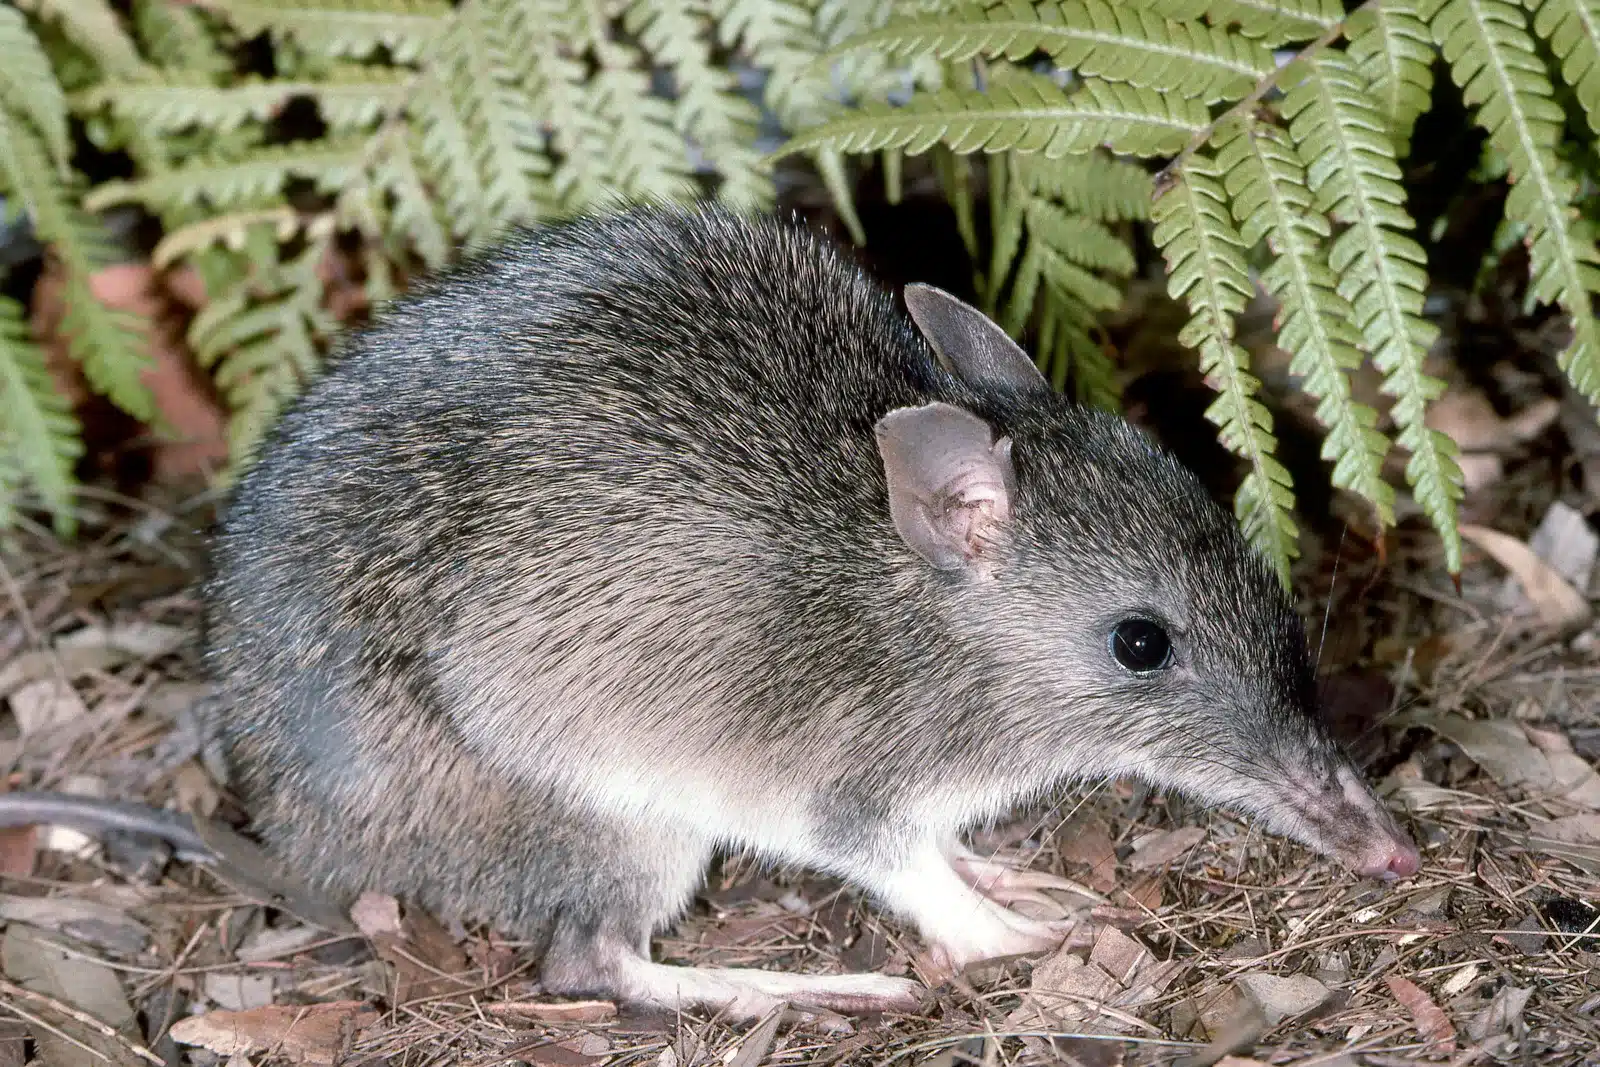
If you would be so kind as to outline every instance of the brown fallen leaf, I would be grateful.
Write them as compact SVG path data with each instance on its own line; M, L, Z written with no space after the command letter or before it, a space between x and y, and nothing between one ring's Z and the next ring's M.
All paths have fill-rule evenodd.
M1589 621L1592 613L1586 598L1571 586L1551 565L1540 558L1528 544L1502 532L1474 524L1461 524L1461 536L1476 545L1512 573L1519 583L1543 625L1559 632L1581 629Z
M411 908L402 916L398 901L392 896L369 892L361 895L351 909L351 918L373 945L378 954L396 968L396 1001L403 1003L416 999L458 992L476 983L469 976L472 964L439 923L420 909Z
M1581 596L1589 590L1596 561L1600 556L1600 537L1590 525L1583 512L1558 500L1551 503L1537 527L1527 540L1528 547ZM1517 576L1508 576L1499 594L1499 603L1510 610L1526 604L1524 591Z
M1411 1014L1419 1032L1424 1039L1436 1045L1438 1052L1450 1053L1456 1050L1455 1030L1447 1015L1424 990L1406 978L1385 975L1385 981L1392 994Z
M1191 826L1149 835L1135 842L1135 850L1126 863L1134 870L1146 870L1164 866L1184 855L1206 838L1206 832L1203 828Z
M339 1001L306 1006L286 1005L264 1007L241 1011L213 1011L174 1022L168 1034L180 1044L199 1045L223 1056L270 1051L302 1064L333 1065L339 1053L358 1032L378 1019L377 1012L357 1001Z
M781 1007L770 1012L745 1038L731 1060L727 1061L728 1067L757 1067L766 1057L772 1045L783 1016L783 1010Z
M1089 868L1089 873L1085 881L1091 888L1106 894L1116 887L1117 855L1105 821L1097 818L1077 820L1059 835L1058 851L1067 862Z
M1506 985L1497 992L1490 1004L1469 1021L1466 1028L1469 1036L1480 1043L1510 1031L1515 1031L1525 1025L1522 1015L1534 991L1531 987L1519 987Z
M0 966L19 987L15 995L36 994L82 1014L79 1018L52 1012L51 1024L59 1031L34 1033L44 1063L50 1067L66 1067L84 1062L83 1049L89 1047L102 1062L118 1065L140 1065L142 1058L160 1062L137 1042L137 1019L116 972L36 928L12 920L0 942Z
M84 716L88 710L82 698L71 684L55 678L45 678L22 685L10 695L9 703L20 733L25 737L46 733Z
M32 875L38 852L37 826L26 826L0 828L0 877L26 878Z
M1326 1001L1330 992L1327 986L1314 978L1304 975L1282 976L1259 972L1239 976L1235 982L1260 1008L1269 1025L1275 1025L1284 1019L1311 1011Z
M0 1067L24 1067L26 1062L25 1045L28 1038L28 1028L16 1020L0 1020Z
M1564 737L1550 737L1550 731L1530 730L1518 723L1504 720L1472 720L1449 714L1404 713L1395 719L1396 725L1423 725L1455 743L1463 752L1502 785L1521 789L1533 796L1555 798L1600 811L1600 774L1572 749Z

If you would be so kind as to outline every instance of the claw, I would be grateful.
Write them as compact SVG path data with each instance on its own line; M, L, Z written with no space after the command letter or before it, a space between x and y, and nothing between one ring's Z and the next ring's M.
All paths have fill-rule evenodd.
M1097 903L1105 903L1105 898L1101 894L1070 880L1051 873L1011 867L994 859L986 859L960 848L951 858L952 866L971 887L998 903L1007 904L1026 901L1059 912L1061 903L1044 894L1043 890L1053 890L1085 897Z

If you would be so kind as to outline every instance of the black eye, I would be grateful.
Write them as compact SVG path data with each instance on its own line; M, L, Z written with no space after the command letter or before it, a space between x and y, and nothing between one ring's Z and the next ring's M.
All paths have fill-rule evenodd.
M1131 671L1142 674L1160 670L1170 665L1172 648L1169 636L1160 625L1146 618L1133 617L1119 622L1110 635L1110 651L1119 664Z

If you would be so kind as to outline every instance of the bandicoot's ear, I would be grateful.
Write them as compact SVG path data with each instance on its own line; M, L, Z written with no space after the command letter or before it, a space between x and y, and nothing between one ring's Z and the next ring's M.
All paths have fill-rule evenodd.
M946 370L971 387L997 386L1021 392L1051 390L1049 383L1032 359L996 324L980 311L942 290L925 284L916 283L905 286L903 295L912 318Z
M1009 437L994 442L989 424L963 408L940 402L893 410L876 424L876 436L888 483L890 510L895 527L908 547L939 570L967 570L979 577L992 576L994 546L1009 526L1015 486Z

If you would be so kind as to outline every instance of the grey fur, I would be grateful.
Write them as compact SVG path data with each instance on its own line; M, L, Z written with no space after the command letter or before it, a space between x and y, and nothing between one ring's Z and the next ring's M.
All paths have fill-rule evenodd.
M954 334L940 338L942 365L888 295L821 238L789 223L702 211L639 210L526 233L403 301L349 347L283 418L239 488L218 539L208 598L208 663L222 691L220 733L266 843L321 888L347 897L369 888L404 894L431 909L547 942L546 987L657 1000L708 1003L752 1007L684 974L639 970L650 936L682 913L717 848L743 848L841 875L915 918L934 942L947 941L937 913L969 902L953 889L930 906L906 872L965 829L1078 778L1132 773L1258 814L1270 826L1358 863L1411 847L1353 773L1312 715L1312 675L1301 625L1275 579L1187 470L1125 423L1040 390ZM936 402L964 408L1010 442L1003 526L982 551L986 572L932 567L896 532L875 430L887 414ZM1168 620L1181 666L1154 678L1125 672L1107 653L1109 628L1132 612ZM905 1003L872 987L784 988L767 982L763 995L832 1008ZM1042 939L1033 928L950 949L953 962Z

